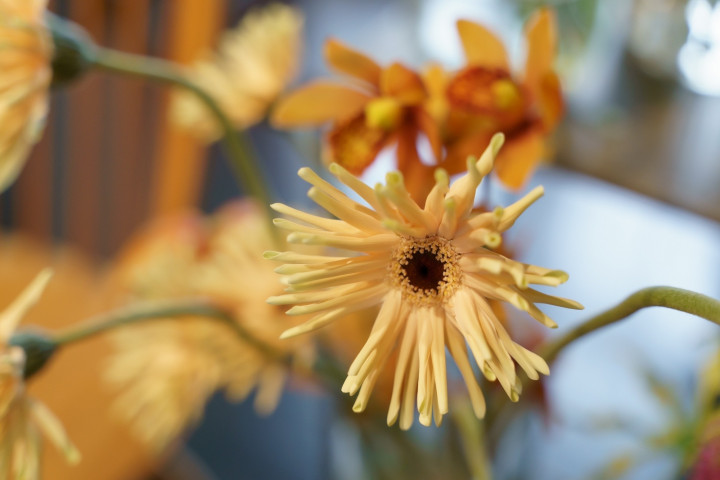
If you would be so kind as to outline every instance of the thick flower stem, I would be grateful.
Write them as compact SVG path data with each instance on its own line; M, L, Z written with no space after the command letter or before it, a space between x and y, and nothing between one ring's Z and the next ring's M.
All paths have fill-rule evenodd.
M121 327L150 320L191 316L196 317L204 317L210 320L225 322L244 341L250 344L268 357L287 364L291 361L286 355L258 339L235 320L231 314L224 310L205 302L191 301L181 301L179 302L155 302L142 305L142 304L99 315L84 322L52 336L52 340L58 347L63 346ZM174 321L182 321L180 318Z
M548 364L552 363L563 349L572 342L594 331L624 319L642 308L657 306L665 307L695 315L720 325L720 301L698 293L678 288L661 286L646 288L635 292L618 305L593 317L566 334L551 341L539 350L539 354L545 359Z
M181 73L176 65L170 62L159 59L125 53L105 48L98 47L93 54L92 65L99 69L114 73L139 77L175 86L190 91L206 106L216 119L223 132L223 138L231 160L232 165L239 180L250 194L270 212L269 207L271 201L268 192L268 186L253 159L249 154L249 146L243 136L233 126L225 114L210 94L191 81ZM267 217L272 218L272 214Z

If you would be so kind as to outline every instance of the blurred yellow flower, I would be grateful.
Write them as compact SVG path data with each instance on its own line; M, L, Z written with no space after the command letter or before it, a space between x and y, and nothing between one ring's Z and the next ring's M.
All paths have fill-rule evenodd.
M217 53L211 55L195 64L187 73L189 79L211 95L237 129L244 129L262 120L269 106L296 75L301 57L303 16L297 9L283 4L271 4L262 8L256 8L248 12L234 30L227 32L221 40ZM208 141L217 140L222 134L216 120L194 94L186 91L175 91L171 108L171 116L176 123Z
M131 420L140 437L159 452L200 417L206 402L216 390L223 389L230 400L241 401L256 388L255 409L264 415L273 411L280 397L288 370L280 359L272 358L240 338L231 326L217 320L185 317L152 321L122 329L113 336L115 349L106 373L107 380L121 391L116 408L125 417ZM272 243L264 215L251 203L241 203L228 207L208 220L195 213L170 218L155 224L129 247L116 272L118 280L133 300L160 300L204 297L234 313L236 319L246 331L284 355L292 355L294 360L309 362L312 354L308 341L282 342L278 337L288 323L282 311L263 301L268 296L283 290L269 263L262 260L262 252Z
M51 59L53 50L52 41L43 20L47 0L0 0L0 192L4 191L17 177L28 156L30 148L38 139L42 130L48 107L48 88L52 78Z
M0 314L0 478L10 480L25 480L38 479L40 475L41 433L45 434L65 455L69 462L74 463L80 461L80 454L68 438L61 424L45 406L26 395L23 373L25 362L25 354L23 349L9 344L10 338L24 314L38 300L51 276L50 270L46 270L40 273L35 279L7 309Z
M516 362L532 380L550 371L542 358L513 341L488 302L492 299L504 301L527 313L545 325L556 326L534 303L545 303L572 308L583 308L575 301L549 296L528 287L532 284L556 286L567 280L567 274L514 261L491 250L501 242L501 233L511 227L519 215L544 193L540 186L512 205L483 213L473 213L474 196L481 181L490 171L504 137L496 135L480 159L468 158L467 174L451 185L444 170L436 170L436 183L422 207L410 198L399 171L387 175L387 184L372 189L335 163L329 169L372 208L357 203L308 169L301 169L299 175L313 186L307 195L339 219L321 218L278 203L272 208L303 223L278 218L275 224L290 231L288 242L333 247L334 256L314 256L291 252L266 252L266 257L286 264L276 270L285 275L288 293L268 298L273 305L296 305L286 312L290 315L314 315L310 320L283 333L285 338L309 332L367 306L382 305L369 336L350 367L342 392L358 394L353 410L364 411L376 380L392 352L398 347L392 396L387 418L389 426L399 420L400 427L407 430L413 422L415 398L422 425L430 425L433 415L438 425L448 408L445 347L449 349L467 385L475 414L483 418L486 405L468 356L466 342L487 380L497 380L512 400L517 401L521 386L515 370ZM360 253L346 255L343 251Z

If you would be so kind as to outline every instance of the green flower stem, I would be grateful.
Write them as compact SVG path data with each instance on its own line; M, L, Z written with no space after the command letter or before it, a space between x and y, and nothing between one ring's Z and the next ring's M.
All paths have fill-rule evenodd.
M169 302L154 302L132 306L96 316L78 325L56 334L51 338L58 347L74 343L117 328L154 319L158 319L193 316L217 320L227 324L238 336L268 357L286 364L290 363L289 356L265 343L256 337L236 321L229 312L205 302L193 301L183 301Z
M641 309L656 306L665 307L695 315L720 325L720 301L698 293L678 288L661 286L642 289L632 294L619 304L593 317L561 337L551 341L539 350L539 353L550 365L568 344L594 331L622 320Z
M188 79L179 69L176 64L164 60L121 52L110 49L97 47L92 56L92 65L100 70L143 78L171 85L188 90L196 96L206 106L216 119L223 132L223 137L230 156L232 165L239 180L250 194L268 210L270 219L273 215L269 209L271 203L266 182L249 153L249 146L244 137L236 130L222 110L210 94Z
M467 467L472 476L472 480L492 480L492 475L490 468L490 462L486 451L487 445L485 437L485 426L484 421L476 419L469 401L466 399L463 401L457 401L451 410L450 415L453 422L457 429Z

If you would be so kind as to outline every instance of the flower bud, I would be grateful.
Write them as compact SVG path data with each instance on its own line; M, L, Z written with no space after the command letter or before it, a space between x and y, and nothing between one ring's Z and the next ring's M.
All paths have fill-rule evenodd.
M46 15L48 27L51 32L54 45L54 53L52 61L53 77L52 82L53 86L65 85L83 75L93 64L96 54L96 46L85 31L76 24L49 13Z
M23 374L24 378L27 379L42 369L55 352L58 345L54 342L52 338L42 331L36 330L34 331L24 331L13 334L9 341L10 345L21 347L25 353L26 357Z

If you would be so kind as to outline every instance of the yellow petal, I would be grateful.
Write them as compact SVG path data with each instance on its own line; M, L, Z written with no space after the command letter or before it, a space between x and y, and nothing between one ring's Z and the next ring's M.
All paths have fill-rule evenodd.
M27 311L37 302L50 279L52 275L52 269L46 268L38 274L28 287L0 314L0 344L6 343Z
M505 71L509 71L507 54L504 46L498 37L484 27L468 20L458 20L457 27L463 47L468 65L479 66L490 69L500 69Z
M411 105L418 104L424 101L427 97L427 92L422 79L418 74L399 63L395 63L382 70L380 82L381 93L385 96L392 96L404 104Z
M325 81L315 81L291 93L282 99L274 109L271 116L271 123L276 127L281 128L318 125L331 121L339 121L353 116L364 108L371 96L358 90L334 83Z
M525 30L526 34L527 52L527 56L525 70L525 82L528 88L535 94L539 91L542 80L548 72L551 72L556 53L557 45L557 38L556 19L553 11L546 8L538 11L528 20Z
M379 86L381 68L375 61L361 53L348 47L335 39L330 39L325 43L324 52L326 62L335 70L365 81L375 86Z

